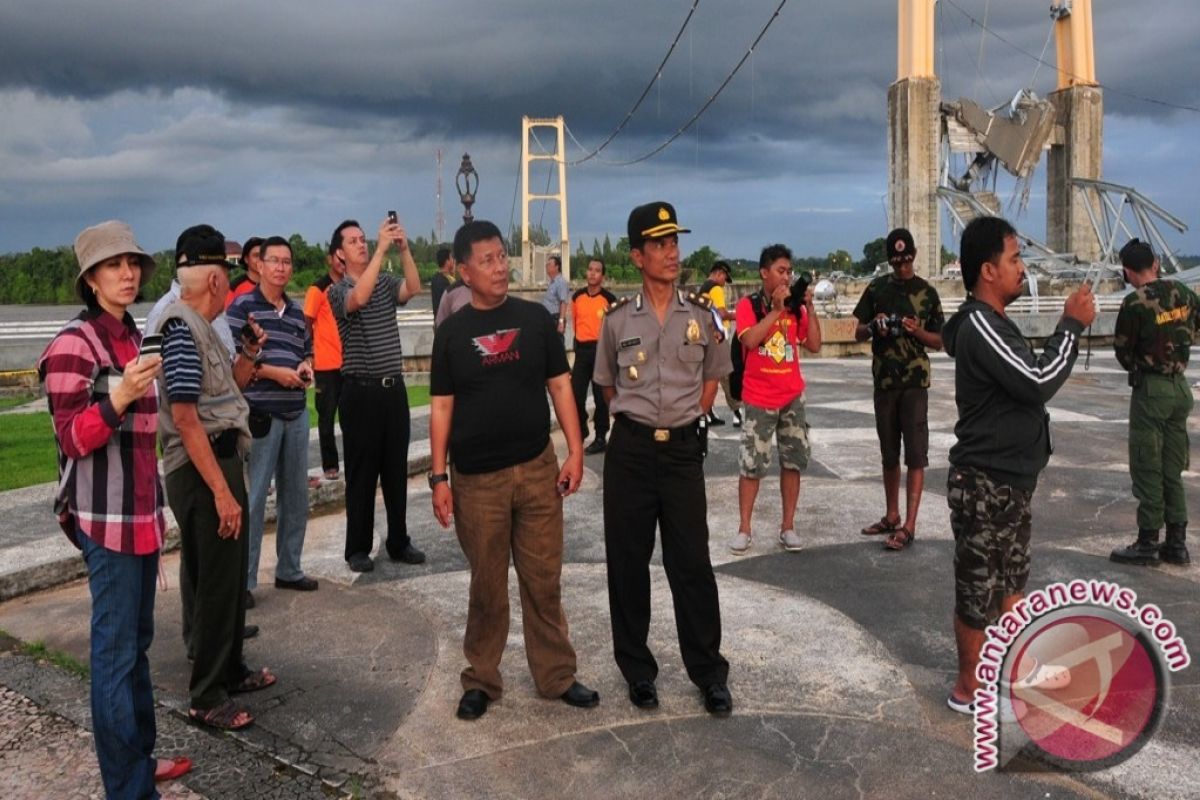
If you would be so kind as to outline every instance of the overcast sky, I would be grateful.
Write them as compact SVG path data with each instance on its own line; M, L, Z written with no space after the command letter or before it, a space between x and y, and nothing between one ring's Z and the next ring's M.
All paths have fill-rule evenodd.
M618 125L651 77L692 4L690 0L460 0L383 2L110 0L9 0L0 7L0 253L69 243L84 226L113 217L129 221L147 248L170 248L184 226L213 223L230 238L299 232L310 241L325 241L340 219L357 216L371 232L388 209L396 209L413 234L433 232L437 205L435 150L443 149L443 205L448 237L462 216L453 179L463 152L469 152L481 178L475 217L520 223L516 192L522 116L562 116L583 146L595 147ZM643 106L600 158L568 169L571 244L622 235L630 207L658 198L673 202L691 234L684 249L707 244L730 257L755 257L763 244L781 240L807 256L844 248L858 258L863 242L886 233L886 89L896 76L896 3L885 0L790 0L739 75L695 126L654 159L632 167L604 163L641 157L682 125L723 81L778 5L778 0L704 0ZM1135 96L1200 108L1200 18L1193 0L1128 0L1095 4L1096 66L1105 91L1104 176L1136 187L1192 227L1167 239L1183 253L1200 253L1200 157L1196 144L1200 113L1136 100ZM1054 88L1055 72L977 28L964 10L1018 47L1040 55L1051 29L1046 0L943 0L938 9L938 67L946 99L968 96L992 107L1028 85L1043 96ZM1040 168L1020 227L1038 237L1044 234L1044 168ZM545 208L545 227L557 231L557 209ZM568 139L567 158L578 159L586 152ZM538 192L546 187L544 167L532 180Z

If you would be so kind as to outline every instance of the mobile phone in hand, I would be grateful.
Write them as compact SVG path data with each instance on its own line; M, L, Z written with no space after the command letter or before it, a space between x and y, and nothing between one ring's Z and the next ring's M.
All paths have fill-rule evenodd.
M570 485L569 479L564 479L558 482L556 487L557 491L560 496L564 496L568 490Z
M161 356L163 336L159 334L151 334L143 337L139 350L138 357L139 362L143 356Z
M387 217L390 224L398 224L398 217L397 212L393 210L389 210L387 213Z

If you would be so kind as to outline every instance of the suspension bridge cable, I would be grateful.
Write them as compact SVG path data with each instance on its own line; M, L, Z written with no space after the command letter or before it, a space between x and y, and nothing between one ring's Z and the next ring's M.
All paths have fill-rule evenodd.
M568 164L572 166L576 166L592 159L607 147L612 141L625 127L639 108L651 90L661 77L662 71L682 37L699 4L700 0L693 0L691 7L668 50L641 94L624 118L601 144L581 158Z

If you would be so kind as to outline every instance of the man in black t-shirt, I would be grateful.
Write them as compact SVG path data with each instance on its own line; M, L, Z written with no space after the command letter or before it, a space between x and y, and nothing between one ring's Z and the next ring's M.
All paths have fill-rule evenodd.
M475 221L461 227L454 238L454 255L470 288L471 302L437 328L432 352L430 437L432 502L435 516L444 528L452 523L472 571L464 650L469 665L460 676L464 690L456 716L471 721L485 713L489 702L500 698L503 690L499 666L509 629L508 568L510 553L520 582L527 659L539 694L579 707L595 707L600 696L575 680L576 661L560 599L563 540L562 498L576 491L582 478L583 449L565 352L554 322L539 305L508 296L508 261L500 230L491 222ZM560 469L551 441L547 389L568 445L568 457ZM446 470L451 452L454 462L451 475Z

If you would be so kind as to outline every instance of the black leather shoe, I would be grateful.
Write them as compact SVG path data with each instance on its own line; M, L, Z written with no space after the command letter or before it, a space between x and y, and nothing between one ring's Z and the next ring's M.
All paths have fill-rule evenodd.
M643 709L653 709L659 707L659 702L656 687L653 681L638 681L629 685L629 697L631 702L637 707Z
M587 446L584 450L585 455L592 455L604 453L606 449L606 442L604 438L597 436L590 445Z
M290 581L277 578L275 580L275 587L278 589L287 589L299 591L313 591L317 590L319 585L317 580L303 575L300 579Z
M456 714L459 719L468 720L474 720L486 713L489 703L489 699L486 693L478 689L472 689L466 691L460 700Z
M251 624L243 626L242 635L242 639L249 639L257 637L259 633L259 626Z
M706 711L714 716L723 717L728 716L732 711L733 704L730 691L725 684L712 684L703 690L705 707Z
M350 569L355 572L371 572L374 568L374 562L368 554L362 553L357 553L350 556L348 563Z
M597 706L599 702L599 694L577 681L575 681L561 696L562 700L569 705L580 708L589 708Z
M397 561L412 565L424 563L426 558L423 552L408 544L397 554L393 554L389 552L389 558L393 561Z

